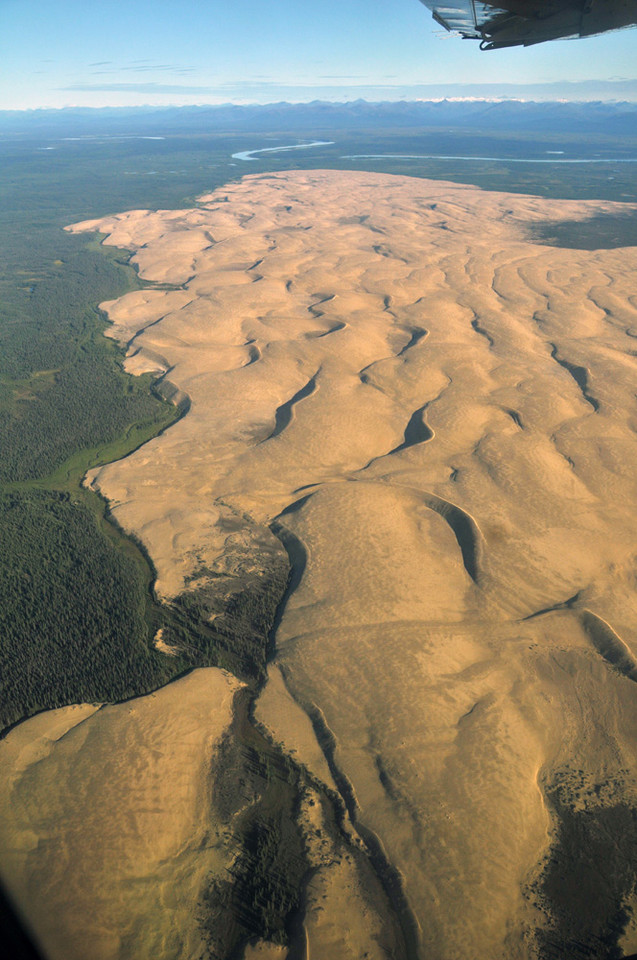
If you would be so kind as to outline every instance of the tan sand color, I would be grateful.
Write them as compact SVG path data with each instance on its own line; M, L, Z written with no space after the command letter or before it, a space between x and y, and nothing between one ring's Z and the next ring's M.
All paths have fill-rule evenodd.
M211 817L210 790L216 747L231 718L232 697L239 684L222 671L211 668L197 670L153 694L120 705L68 707L42 714L14 728L0 744L0 820L2 824L2 877L17 905L24 911L49 960L153 960L170 957L204 957L208 954L196 907L212 874L225 875L228 853Z
M163 371L192 401L189 415L125 460L91 472L89 481L108 498L119 524L145 541L158 572L157 591L168 599L205 582L208 570L231 582L245 567L258 570L278 534L293 560L295 584L277 633L273 680L257 708L257 719L320 779L336 776L360 833L375 837L401 878L422 955L430 960L531 960L554 919L535 884L558 835L554 791L566 789L573 815L637 803L637 730L635 556L637 540L634 358L637 347L637 248L585 252L542 246L529 237L533 222L588 218L626 205L557 201L480 191L474 187L386 175L317 171L250 176L202 198L195 210L132 211L71 228L108 234L105 242L131 249L142 278L171 288L143 290L103 305L113 323L108 334L128 345L128 369ZM342 930L346 864L315 874L306 925L310 958L344 960L364 948ZM356 891L347 923L363 932L375 929ZM322 756L314 732L335 744L332 757ZM293 722L300 707L314 725Z

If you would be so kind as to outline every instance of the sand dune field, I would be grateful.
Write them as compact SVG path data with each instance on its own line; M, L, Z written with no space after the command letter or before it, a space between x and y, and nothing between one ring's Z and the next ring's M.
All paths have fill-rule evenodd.
M313 171L249 176L207 196L189 211L132 211L70 228L107 234L105 243L132 250L141 277L155 285L103 305L112 323L107 334L126 345L129 371L162 373L191 403L189 412L177 424L127 458L92 472L87 480L107 497L118 522L145 542L158 572L157 591L164 599L262 567L281 540L292 562L292 589L276 633L276 656L255 714L273 738L343 797L355 842L373 845L400 880L405 955L411 960L521 960L562 956L560 943L578 940L584 957L606 957L604 938L620 907L633 908L637 840L637 561L635 356L637 352L637 248L585 251L542 246L530 238L533 223L583 219L615 209L612 203L552 201L441 182L378 174ZM308 958L338 960L402 955L382 943L380 909L348 864L325 861L312 880L305 923ZM174 777L194 777L210 732L196 731L197 711L187 753ZM31 824L32 848L54 844L56 827L43 817ZM19 727L21 737L48 738L45 720L36 718ZM105 708L83 722L88 730L106 714L123 718L131 705ZM67 735L51 746L50 762L64 766ZM45 892L50 910L62 900L55 872ZM164 690L167 716L181 713L184 701ZM623 923L625 951L637 950L630 924ZM162 856L158 884L172 867ZM214 725L227 723L227 699ZM22 858L19 871L43 869Z

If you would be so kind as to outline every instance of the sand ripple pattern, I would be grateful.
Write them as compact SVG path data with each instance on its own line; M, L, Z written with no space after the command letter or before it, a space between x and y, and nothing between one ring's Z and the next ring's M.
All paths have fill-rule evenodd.
M431 960L537 957L542 931L558 922L533 885L556 833L556 816L546 797L574 771L592 789L571 796L573 810L635 801L637 735L635 548L637 542L634 347L637 248L587 252L544 247L530 242L527 225L539 220L584 219L617 206L481 192L474 187L376 174L321 171L255 175L201 198L195 210L132 211L74 227L108 233L107 243L132 249L142 278L167 287L133 293L104 306L113 322L110 335L128 344L131 371L170 369L170 379L191 401L191 410L177 425L125 460L96 471L89 478L109 499L118 522L145 541L158 571L158 591L174 597L199 565L223 569L230 520L249 546L254 530L286 531L302 563L277 631L277 659L289 692L310 718L320 712L334 740L329 763L350 785L359 823L376 836L398 873L419 928L420 952ZM338 897L332 897L332 915L310 910L307 923L310 956L320 956L338 921ZM270 728L303 757L301 738L274 710ZM338 959L357 955L344 930Z

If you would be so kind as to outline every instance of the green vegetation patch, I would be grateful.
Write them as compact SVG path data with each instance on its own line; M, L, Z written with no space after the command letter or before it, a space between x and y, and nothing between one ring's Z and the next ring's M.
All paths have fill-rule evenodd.
M175 421L182 411L162 398L150 375L134 378L123 371L124 350L104 335L108 323L97 305L144 286L128 263L128 253L64 232L62 226L93 215L97 205L104 209L118 175L102 157L45 167L29 145L15 146L15 154L9 155L3 171L3 202L0 214L0 492L3 549L0 567L0 730L40 710L80 701L119 700L153 690L190 666L186 660L157 653L152 647L153 632L161 626L161 608L149 591L154 573L144 553L105 517L103 501L80 486L87 468L122 458ZM95 185L95 162L103 175L101 192Z
M239 586L234 583L231 595L226 594L228 583L226 577L183 592L164 613L163 638L168 644L182 651L184 656L193 664L208 664L221 666L252 686L261 683L265 677L267 662L271 653L271 639L278 606L284 596L288 582L289 566L282 556L272 558L262 576L246 575Z
M15 296L0 315L0 482L9 483L46 478L74 454L118 441L109 459L119 457L170 422L178 415L176 409L151 394L151 377L133 378L122 371L123 351L103 336L106 325L95 304L95 298L121 293L136 285L133 270L124 271L113 257L81 248L75 250L71 266L62 277L51 277L35 285L29 296ZM143 433L131 443L129 431Z
M612 800L623 793L623 784L609 781L588 787L580 771L566 771L560 784L549 791L547 798L556 815L558 823L557 835L542 874L530 888L547 919L546 927L539 931L539 955L544 960L616 960L625 955L618 944L631 918L627 904L635 889L635 864L637 857L637 809L629 802Z
M243 944L254 938L261 938L274 943L289 945L296 914L300 907L306 880L310 869L298 820L299 798L307 776L279 747L268 740L250 723L249 714L252 693L242 690L235 702L235 720L221 747L217 777L214 785L213 802L224 823L230 823L240 846L228 880L212 880L203 898L207 937L214 956L237 956Z
M145 618L146 602L145 583L134 560L121 553L99 529L93 513L82 504L73 503L63 493L30 491L0 495L0 521L4 546L0 558L0 633L2 640L2 668L0 672L0 728L38 711L80 701L121 700L159 687L181 666L156 652L149 646L149 626Z
M631 246L637 246L637 213L633 211L615 215L605 214L582 221L551 221L533 225L531 229L531 237L534 242L563 248L587 250L608 249Z

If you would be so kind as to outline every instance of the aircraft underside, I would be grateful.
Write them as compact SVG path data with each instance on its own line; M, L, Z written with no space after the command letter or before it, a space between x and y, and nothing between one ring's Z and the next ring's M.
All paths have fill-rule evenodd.
M447 30L459 32L463 38L480 40L481 49L494 49L519 45L526 46L554 39L585 37L637 24L637 0L503 0L496 4L471 0L451 0L445 3L438 0L420 0L432 11L434 19Z

